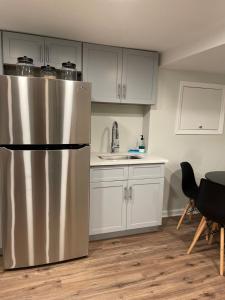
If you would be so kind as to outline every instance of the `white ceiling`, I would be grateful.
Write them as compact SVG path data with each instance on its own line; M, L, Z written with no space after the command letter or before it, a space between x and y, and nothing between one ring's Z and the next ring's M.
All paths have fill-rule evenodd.
M199 71L205 72L220 73L225 74L225 44L222 45L217 47L215 47L211 48L205 51L188 56L186 56L180 59L175 60L163 66L167 68L180 70Z
M203 67L204 71L225 72L225 63L223 68L219 61L219 54L224 61L225 56L221 47L225 42L225 0L219 0L43 0L0 0L0 28L2 29L18 31L98 43L119 46L151 50L156 50L162 52L162 66L173 68L201 69ZM214 47L214 51L209 50Z

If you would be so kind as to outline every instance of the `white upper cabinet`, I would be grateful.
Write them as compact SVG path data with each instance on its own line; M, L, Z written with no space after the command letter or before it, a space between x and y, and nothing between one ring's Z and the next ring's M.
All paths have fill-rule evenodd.
M99 102L108 102L119 103L120 101L122 89L121 88L122 62L122 50L121 48L106 46L85 43L83 49L83 77L84 81L92 82L92 101Z
M181 82L179 100L177 113L176 132L178 134L219 134L223 133L224 115L224 86L220 85L212 84L201 83L185 82Z
M92 101L99 102L125 103L140 104L151 104L155 103L155 89L158 65L158 54L153 52L127 49L91 44L84 44L83 61L83 79L92 83Z
M3 62L7 64L17 64L17 58L21 56L26 56L32 58L35 66L40 66L48 64L55 67L59 69L62 67L62 63L65 62L70 61L76 64L77 70L81 71L81 65L82 46L81 42L60 39L54 38L48 38L40 36L25 34L10 32L3 32Z
M4 63L12 64L16 64L17 62L17 58L22 56L26 56L32 58L33 58L34 64L34 65L39 66L43 65L45 57L44 52L44 38L39 36L9 32L3 32L3 59Z
M45 58L46 63L59 69L62 67L62 63L65 62L69 61L75 63L78 71L81 71L81 42L72 41L53 38L45 38L45 46L46 60Z
M83 43L83 80L92 83L92 101L97 102L102 102L140 104L154 104L156 96L155 90L157 77L158 65L158 53L149 51L135 50L95 44ZM34 35L11 32L3 32L3 53L1 57L3 57L3 64L17 64L17 57L26 56L32 58L35 66L50 65L58 69L62 68L62 63L69 61L75 63L78 71L82 71L82 43L80 42Z
M122 103L147 104L155 104L155 82L157 74L158 62L158 54L153 52L136 50L128 49L123 49L123 63L122 86Z

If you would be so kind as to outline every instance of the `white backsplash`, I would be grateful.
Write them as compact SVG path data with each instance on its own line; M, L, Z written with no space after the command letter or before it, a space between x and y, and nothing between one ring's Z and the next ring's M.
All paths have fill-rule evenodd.
M138 105L130 105L112 104L92 103L91 131L91 147L92 151L101 152L110 152L111 136L112 126L113 120L118 122L119 129L120 151L122 152L127 151L129 147L133 147L137 145L138 141L143 130L144 106Z

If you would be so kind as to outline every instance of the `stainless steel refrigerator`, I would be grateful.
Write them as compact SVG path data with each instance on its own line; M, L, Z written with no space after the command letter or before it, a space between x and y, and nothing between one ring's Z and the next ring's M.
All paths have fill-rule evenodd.
M2 203L2 236L4 269L10 269L45 264L67 260L88 255L89 186L90 144L90 101L91 95L89 83L29 77L11 76L0 76L0 196Z

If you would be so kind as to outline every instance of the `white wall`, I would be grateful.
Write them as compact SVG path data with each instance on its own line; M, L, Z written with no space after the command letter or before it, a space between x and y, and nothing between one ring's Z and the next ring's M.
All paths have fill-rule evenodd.
M143 124L144 106L138 105L105 104L99 103L92 103L91 133L91 150L97 152L110 152L111 137L112 125L113 121L118 121L119 130L120 152L127 151L129 147L135 147L143 129Z
M165 195L164 198L164 210L172 210L182 208L186 200L181 192L180 169L179 162L186 160L190 161L193 166L198 181L207 171L218 170L225 170L225 133L221 135L175 135L175 122L177 105L178 101L179 85L180 81L190 81L225 84L225 76L214 74L166 70L161 69L159 73L158 84L158 96L157 105L151 107L150 118L149 147L150 152L164 157L168 158L169 162L166 166Z
M158 79L158 86L157 105L151 106L150 115L148 110L145 106L137 105L104 104L96 103L92 103L92 133L91 135L92 151L103 152L110 152L111 132L112 124L114 120L118 121L120 133L120 151L127 151L128 147L135 146L140 134L144 132L150 153L167 158L169 162L166 166L166 171L164 201L164 211L178 211L183 208L187 200L183 195L181 188L181 183L180 162L186 160L190 161L193 166L198 182L204 175L207 171L216 170L225 170L225 133L221 135L175 135L175 125L179 88L180 81L188 81L225 84L225 76L218 74L179 71L160 69ZM150 131L149 128L149 118L150 120ZM149 136L146 135L149 130Z

